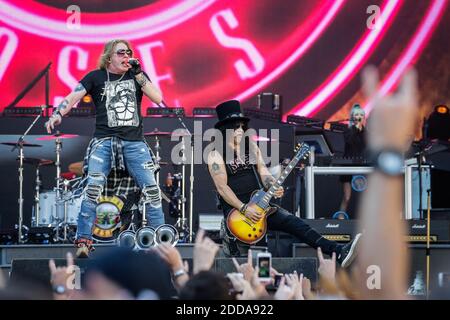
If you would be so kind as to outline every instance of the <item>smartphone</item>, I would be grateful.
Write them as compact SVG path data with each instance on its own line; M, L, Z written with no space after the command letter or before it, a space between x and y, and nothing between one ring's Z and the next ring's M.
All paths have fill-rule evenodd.
M258 273L258 277L260 281L269 282L271 281L270 271L272 266L272 256L270 252L262 252L257 254L257 265L259 269Z
M274 288L278 288L280 284L281 280L283 277L283 275L281 274L276 274L274 280L274 285L273 283Z

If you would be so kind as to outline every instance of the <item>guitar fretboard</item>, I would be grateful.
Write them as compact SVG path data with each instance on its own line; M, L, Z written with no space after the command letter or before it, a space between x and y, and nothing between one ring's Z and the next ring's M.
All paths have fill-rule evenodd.
M275 182L268 190L259 204L260 207L265 208L269 205L269 203L273 196L276 190L283 184L285 180L300 160L302 158L309 152L309 148L307 145L303 145L301 149L294 157L283 171L279 177Z

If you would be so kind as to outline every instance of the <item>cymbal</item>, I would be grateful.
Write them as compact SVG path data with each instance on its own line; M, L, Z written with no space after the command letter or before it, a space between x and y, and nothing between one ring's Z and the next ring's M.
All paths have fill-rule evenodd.
M174 133L173 136L174 137L181 137L190 136L189 132L188 132L184 130L183 132Z
M25 147L42 147L42 145L38 144L36 144L28 143L24 141L23 143L22 141L22 145ZM4 142L0 143L1 144L11 146L16 146L17 144L17 142Z
M54 163L54 161L53 160L34 158L24 158L24 163L29 164L36 166L44 166L53 165ZM15 160L19 161L19 157Z
M55 135L43 136L35 139L41 141L45 141L54 140L58 138L63 139L68 139L77 137L80 135L72 134L53 134Z
M173 133L169 132L163 132L156 129L154 131L146 133L144 133L144 136L169 136Z

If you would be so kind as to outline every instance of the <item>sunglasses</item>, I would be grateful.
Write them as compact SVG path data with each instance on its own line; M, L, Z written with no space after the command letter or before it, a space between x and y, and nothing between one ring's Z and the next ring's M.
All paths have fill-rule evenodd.
M234 124L233 129L235 130L239 130L237 129L242 128L245 132L248 128L248 127L247 123L242 122L238 122Z
M115 52L119 57L123 57L125 54L125 53L129 56L133 56L133 51L129 49L125 50L127 49L121 49Z

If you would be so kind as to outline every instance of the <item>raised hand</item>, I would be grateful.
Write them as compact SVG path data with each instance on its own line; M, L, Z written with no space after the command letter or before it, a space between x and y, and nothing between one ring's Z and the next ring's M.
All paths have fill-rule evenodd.
M319 266L318 271L320 276L330 281L335 281L336 269L336 254L334 251L332 254L332 258L330 259L325 259L322 252L320 246L317 250L317 253L319 261Z
M50 276L50 281L52 286L55 287L62 286L65 290L64 294L54 295L56 299L66 299L70 298L71 294L72 294L75 287L73 283L74 278L73 278L75 270L74 266L74 260L72 255L69 251L66 255L66 266L62 267L56 267L55 261L52 258L49 262Z
M379 77L377 69L372 66L364 68L362 79L362 84L365 95L373 99L373 109L368 120L368 141L369 147L373 150L392 149L405 152L407 151L414 137L414 131L417 126L418 118L418 80L417 72L413 69L409 70L403 77L400 84L397 92L382 97L378 91Z
M232 284L235 291L240 293L235 296L239 300L253 300L257 298L258 297L250 282L242 278L240 274L234 273L229 273L231 274L227 274L227 276L230 280Z
M290 287L293 292L293 299L296 300L304 300L303 292L303 288L302 284L303 280L303 274L298 275L296 271L295 270L293 274L285 274L286 284Z
M167 243L163 243L159 245L152 248L151 250L154 250L169 266L172 270L174 272L184 268L183 262L181 256L179 252L176 248L171 245Z
M205 232L203 229L199 229L198 233L197 233L194 247L193 256L193 273L196 274L201 271L205 271L210 270L214 262L214 259L220 247L213 241L209 238L205 236Z
M250 281L255 271L252 260L252 252L249 248L248 253L247 262L240 265L234 257L232 259L233 263L235 267L236 271L243 274L245 280Z

